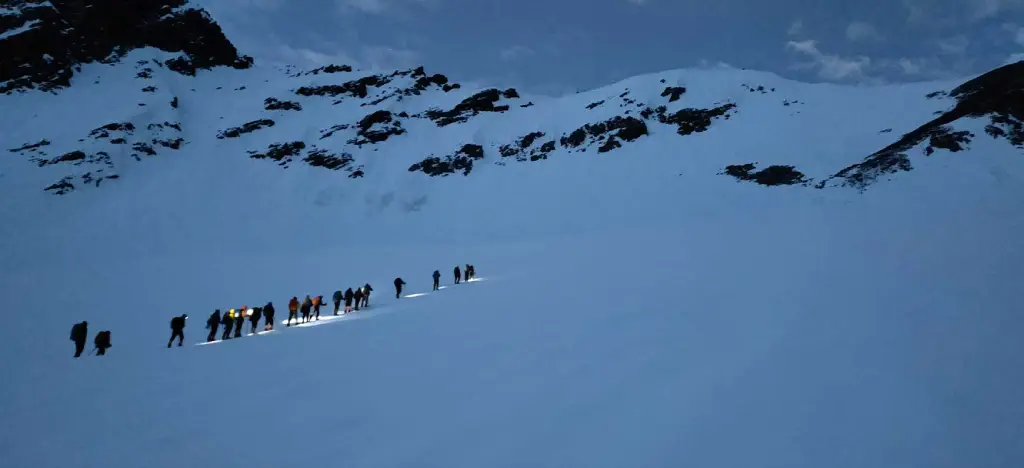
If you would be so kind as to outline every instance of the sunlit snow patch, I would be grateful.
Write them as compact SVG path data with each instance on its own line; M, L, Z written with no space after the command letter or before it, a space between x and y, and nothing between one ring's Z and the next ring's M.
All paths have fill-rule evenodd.
M195 346L200 346L204 345L215 344L223 342L225 340L214 340L216 341L208 342L204 342L196 343Z
M408 298L412 298L424 296L428 294L429 293L413 293L415 294L410 294L402 297Z

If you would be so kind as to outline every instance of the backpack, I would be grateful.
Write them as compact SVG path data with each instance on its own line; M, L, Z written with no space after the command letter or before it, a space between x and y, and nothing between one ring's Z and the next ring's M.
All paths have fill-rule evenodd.
M110 336L110 330L106 331L102 331L98 333L94 341L98 348L101 344L107 347L112 347Z

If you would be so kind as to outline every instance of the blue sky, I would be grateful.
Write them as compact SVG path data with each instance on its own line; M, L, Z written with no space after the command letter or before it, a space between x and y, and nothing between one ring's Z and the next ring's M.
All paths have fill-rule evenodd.
M797 80L871 84L969 76L1024 57L1024 0L780 0L776 1L706 0L351 0L194 0L208 9L242 51L264 62L290 63L304 67L336 62L385 69L425 65L428 72L444 73L456 81L501 86L514 86L534 92L557 94L601 86L637 74L679 68L726 65L769 71Z

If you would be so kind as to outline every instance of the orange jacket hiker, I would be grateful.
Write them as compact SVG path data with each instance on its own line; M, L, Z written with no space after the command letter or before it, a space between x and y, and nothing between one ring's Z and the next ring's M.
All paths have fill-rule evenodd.
M297 297L293 297L289 303L288 307L290 311L297 311L299 304Z

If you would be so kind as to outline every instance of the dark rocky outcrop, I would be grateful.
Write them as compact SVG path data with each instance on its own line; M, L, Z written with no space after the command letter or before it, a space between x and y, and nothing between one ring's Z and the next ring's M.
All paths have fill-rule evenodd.
M229 128L218 133L217 137L218 139L231 138L235 138L247 133L250 133L257 130L268 127L273 127L276 123L270 119L261 119L259 120L253 121L246 123L239 127Z
M311 149L303 160L311 166L318 167L323 167L332 170L347 169L354 159L349 153L335 154L323 149Z
M677 126L677 133L683 136L706 131L716 118L730 119L730 112L737 107L734 103L728 103L711 109L684 108L668 115L666 106L660 106L654 109L648 108L641 112L641 116L647 120L655 116L660 123Z
M603 105L605 101L601 100L602 101L598 101L588 104L585 109L591 110L599 106Z
M303 107L299 103L292 101L281 101L275 98L267 98L264 102L264 108L267 110L288 110L301 111Z
M661 97L669 96L669 102L673 102L678 100L682 94L686 92L686 87L666 87L661 94Z
M437 126L441 127L460 122L465 122L471 117L483 112L504 112L510 109L508 105L495 105L502 97L509 98L518 98L518 93L513 89L509 89L503 92L493 88L482 91L467 98L448 111L443 111L436 109L431 109L425 112L425 116L435 122Z
M358 122L357 137L348 141L349 144L353 144L359 146L366 144L373 144L385 141L391 136L403 134L407 132L401 127L401 121L395 119L391 112L384 110L380 110L368 115Z
M182 54L165 62L169 70L193 76L198 69L207 69L217 66L250 67L253 59L240 55L218 26L203 10L191 8L185 0L6 0L5 7L19 10L17 14L0 16L0 34L9 34L0 43L0 92L33 89L52 91L69 86L71 78L80 64L93 62L114 63L128 52L137 48L150 47Z
M25 151L29 151L33 152L37 151L41 147L50 145L51 143L49 140L43 139L36 143L27 143L21 147L13 149L10 149L7 151L17 153Z
M280 163L280 165L285 166L295 157L299 155L306 145L303 141L294 141L292 142L271 144L265 152L251 151L246 152L254 159L271 159Z
M320 138L321 140L330 137L339 131L346 130L352 126L348 124L339 124L332 127L326 130L321 130L322 135Z
M605 121L594 124L588 124L575 130L569 134L561 137L560 144L567 148L578 148L588 142L601 142L602 146L598 150L599 154L622 146L619 140L632 141L648 134L648 129L644 121L633 117L625 117L617 116ZM584 146L580 151L586 150Z
M1017 147L1024 147L1024 60L995 69L963 84L947 94L958 102L953 109L942 113L935 119L902 136L899 140L869 156L862 162L847 167L817 185L821 189L832 179L842 179L840 185L864 190L881 176L912 169L907 151L929 140L924 152L928 155L934 154L934 148L941 148L956 152L974 136L968 132L955 132L948 125L964 117L982 118L987 117L991 123L986 126L986 133L994 138L1000 138ZM942 92L930 93L931 98L943 96Z
M337 73L352 72L352 67L348 65L340 65L332 64L305 72L304 75L317 75L321 73L330 74Z
M92 130L89 135L91 137L95 139L108 138L110 137L110 132L120 132L128 134L132 134L135 130L135 126L129 122L124 122L122 123L110 123Z
M454 154L443 158L435 157L429 157L420 162L409 167L409 172L422 172L430 176L446 176L462 170L463 175L468 176L473 168L474 161L484 158L483 146L472 144L466 144Z
M758 184L767 186L790 185L800 184L805 185L809 182L802 173L796 170L793 166L773 165L759 171L753 172L757 166L751 162L747 164L727 166L724 173L734 177L742 181L750 181Z
M540 132L532 132L519 139L513 144L507 145L503 145L499 148L499 152L503 158L510 158L514 157L518 162L527 161L536 161L546 159L549 153L553 152L556 148L556 142L551 140L537 147L535 144L539 139L544 137L546 133Z

